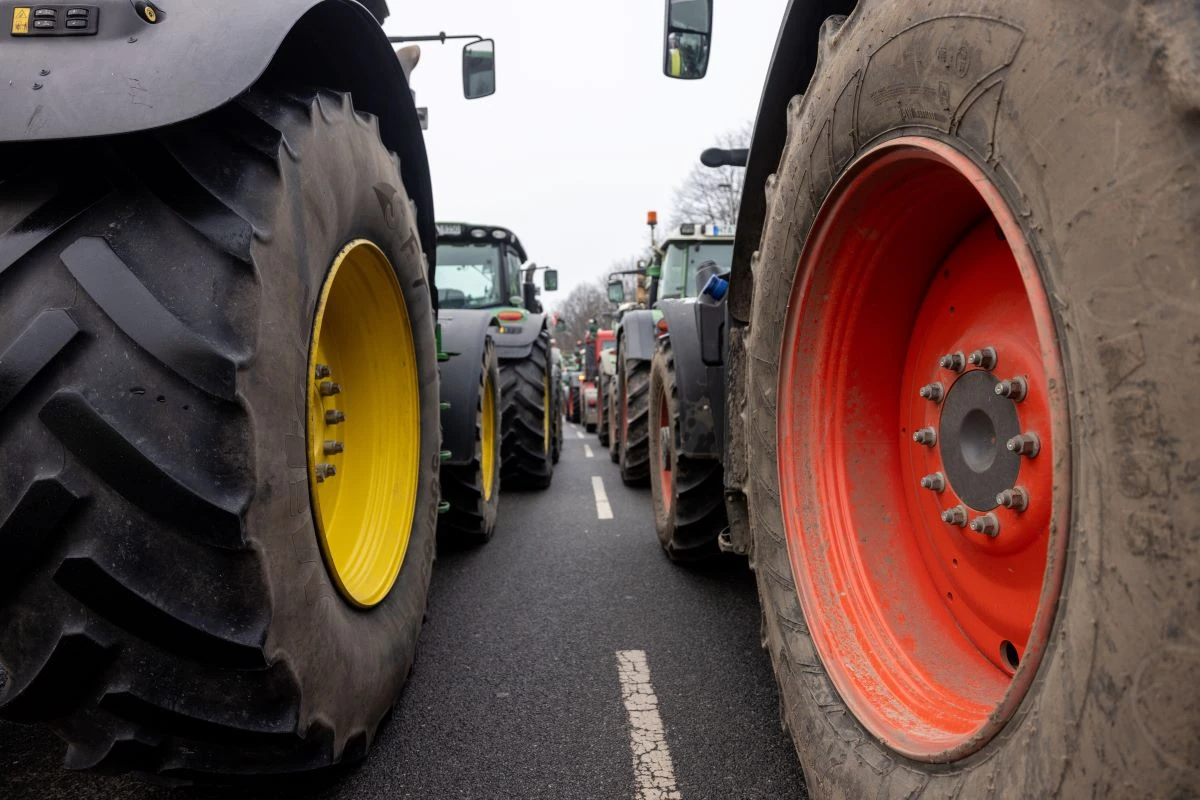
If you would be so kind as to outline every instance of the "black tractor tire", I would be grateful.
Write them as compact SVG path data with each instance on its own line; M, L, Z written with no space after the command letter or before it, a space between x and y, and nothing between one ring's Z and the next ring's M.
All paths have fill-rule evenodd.
M496 525L501 485L500 470L501 437L501 406L499 366L492 341L489 337L483 349L478 398L474 412L475 443L472 461L468 464L443 464L440 471L442 500L449 504L448 510L439 517L438 530L439 538L448 544L483 544L491 539ZM483 462L485 397L489 390L492 394L492 445L494 456L491 466L491 494L485 493L485 479ZM452 407L447 413L455 413Z
M685 456L679 453L681 438L679 407L680 400L675 378L674 355L669 340L663 340L651 361L649 419L650 441L650 480L656 532L666 555L673 561L686 562L706 559L719 555L718 536L727 527L722 466L718 459ZM664 487L663 472L665 465L670 475L670 488ZM664 400L666 408L666 418L663 414Z
M623 352L618 355L618 368L621 372L619 387L618 410L622 424L621 444L619 449L618 460L622 481L629 486L647 486L649 479L649 398L650 360L625 359Z
M21 149L20 167L0 184L0 442L0 716L48 725L66 741L68 768L159 773L178 780L230 780L247 774L307 772L362 758L405 683L416 652L434 555L438 484L438 381L433 311L415 217L394 156L381 142L375 118L355 111L348 93L254 89L213 113L149 133ZM417 503L406 557L389 595L368 611L347 603L325 567L310 504L306 433L310 343L318 299L330 266L346 243L362 237L378 244L396 269L415 339L422 408Z
M597 428L597 434L600 445L607 447L609 440L610 422L609 422L607 397L608 391L608 378L601 373L598 383L597 405L599 422Z
M613 421L610 425L608 446L611 463L619 463L621 438L620 436L619 419L616 400L619 382L615 374L610 382L605 402L608 410L608 418Z
M552 391L554 400L554 408L552 420L552 463L556 464L560 461L563 444L564 432L563 422L565 405L564 396L564 390L560 381L555 381Z
M1200 236L1200 95L1192 59L1200 44L1200 8L1193 3L1169 4L1068 2L1051 7L1036 0L863 0L848 19L830 18L821 31L817 69L807 91L788 111L788 137L768 199L747 342L747 426L752 553L763 612L763 636L780 686L782 722L793 736L813 798L922 797L1200 797L1200 602L1200 490L1200 429L1194 420L1200 381L1200 299L1195 258ZM1052 628L1036 672L1012 718L974 753L946 764L907 759L869 733L833 686L797 592L784 531L777 458L780 347L803 243L829 190L857 153L879 142L914 132L939 139L976 160L1015 208L1050 299L1065 371L1072 437L1055 455L1070 462L1067 562ZM1015 45L1004 63L990 63L988 102L950 129L915 120L904 97L938 98L946 50L964 68L997 50L1000 35ZM908 63L927 65L919 82L883 99L854 87L885 45Z
M549 333L544 331L534 342L531 353L523 359L501 359L500 368L502 406L502 482L506 488L544 489L550 485L553 473L553 462L550 438L546 428L552 410L547 406L546 395L551 375Z

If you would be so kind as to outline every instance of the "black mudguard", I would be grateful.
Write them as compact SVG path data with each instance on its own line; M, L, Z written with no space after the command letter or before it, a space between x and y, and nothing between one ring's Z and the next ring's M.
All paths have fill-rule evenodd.
M527 358L531 354L534 342L541 333L547 329L547 314L527 313L525 319L515 326L504 322L504 332L495 332L494 341L497 356L501 361ZM513 327L520 329L514 332Z
M701 337L699 328L701 304L693 299L679 300L660 300L657 306L667 320L669 338L673 355L680 421L680 440L677 453L696 458L722 458L725 426L725 370L723 364L706 365L701 352Z
M443 449L451 452L446 464L469 464L474 457L475 435L475 419L481 379L483 352L490 329L494 334L495 318L492 310L475 310L456 309L443 311L439 317L442 333L442 349L452 357L441 364L441 401L450 403L450 408L442 412Z
M653 312L649 310L634 310L626 313L622 318L619 336L624 342L624 355L626 360L648 360L652 358L656 347L656 333Z
M38 4L0 0L0 142L28 142L114 135L151 129L191 119L221 106L248 89L269 71L298 82L352 93L356 109L377 115L384 144L398 155L406 188L417 207L419 230L432 271L436 249L433 200L427 157L415 104L398 60L375 16L356 0L211 0L165 3L156 24L146 23L129 0L90 0L84 5L98 7L96 36L11 36L14 8Z
M856 5L856 0L790 0L781 25L757 114L745 177L745 187L739 211L732 265L732 278L729 293L730 315L743 324L749 322L753 293L752 273L750 267L752 255L759 247L766 211L765 185L768 176L776 170L787 135L786 115L788 102L794 96L805 92L816 67L820 27L829 16L849 15Z

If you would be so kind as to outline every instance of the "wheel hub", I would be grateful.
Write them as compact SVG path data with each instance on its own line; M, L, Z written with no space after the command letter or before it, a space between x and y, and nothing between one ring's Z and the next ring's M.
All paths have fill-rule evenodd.
M1006 442L1020 433L1020 425L1014 402L996 394L995 387L1000 381L992 373L975 368L962 374L951 387L942 406L937 428L938 446L948 484L966 505L978 511L989 511L997 506L997 494L1013 487L1020 467L1021 457L1005 448Z

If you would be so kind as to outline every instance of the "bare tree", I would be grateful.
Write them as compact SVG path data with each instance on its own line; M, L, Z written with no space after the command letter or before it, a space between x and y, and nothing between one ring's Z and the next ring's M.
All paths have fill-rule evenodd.
M675 190L672 212L668 230L674 230L683 222L693 222L698 224L713 223L723 226L731 226L736 222L744 181L745 168L728 166L716 168L705 167L697 161L685 179ZM745 123L739 127L728 131L717 137L716 146L727 148L749 148L752 131L751 123Z
M554 334L558 347L565 352L573 351L588 333L590 321L594 319L600 327L605 327L607 323L605 315L613 310L612 304L608 301L606 288L607 278L602 277L590 282L581 284L573 288L562 301L557 304L554 311L566 325L566 331Z

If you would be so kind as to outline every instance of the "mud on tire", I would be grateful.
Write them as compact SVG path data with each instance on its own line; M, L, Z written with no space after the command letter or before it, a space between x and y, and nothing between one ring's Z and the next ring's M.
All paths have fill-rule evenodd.
M1196 492L1200 435L1194 419L1194 397L1200 385L1195 331L1200 310L1193 251L1200 238L1200 99L1184 53L1195 52L1200 21L1194 5L1070 3L1053 11L1038 2L936 1L931 3L863 1L848 20L830 19L821 32L820 61L807 93L789 108L787 144L767 197L767 222L754 275L754 301L748 344L749 505L764 635L780 686L784 724L794 738L813 797L935 796L1072 797L1117 792L1138 797L1192 796L1200 790L1200 700L1193 688L1200 671L1200 613L1194 589L1200 582L1200 493ZM1070 543L1057 611L1040 664L1011 720L972 754L944 765L914 761L881 744L856 718L829 678L793 577L779 497L777 403L791 388L777 386L781 339L803 244L822 200L856 154L891 137L915 134L934 138L969 156L992 177L1018 218L1051 301L1067 376L1072 439L1059 448L1070 467L1070 517L1060 521ZM974 70L989 71L952 115L916 117L907 98L946 96L944 75ZM902 92L863 83L900 62L930 64L922 79Z
M0 547L0 714L12 720L47 723L68 742L67 766L166 773L179 778L311 770L363 755L409 674L423 617L433 555L440 436L435 413L422 415L417 503L406 560L388 597L366 613L344 601L323 564L310 506L305 433L309 342L318 295L332 260L350 239L371 238L397 269L415 338L423 409L437 409L436 348L424 259L396 159L381 143L375 118L354 111L349 95L311 90L282 93L255 89L221 110L153 133L27 148L21 161L38 169L4 176L0 201L0 394Z
M726 526L722 468L719 460L681 455L678 451L681 435L679 424L678 395L675 379L673 351L668 339L660 343L651 363L649 397L650 464L649 471L656 532L666 554L672 561L692 561L712 557L719 553L717 537Z

